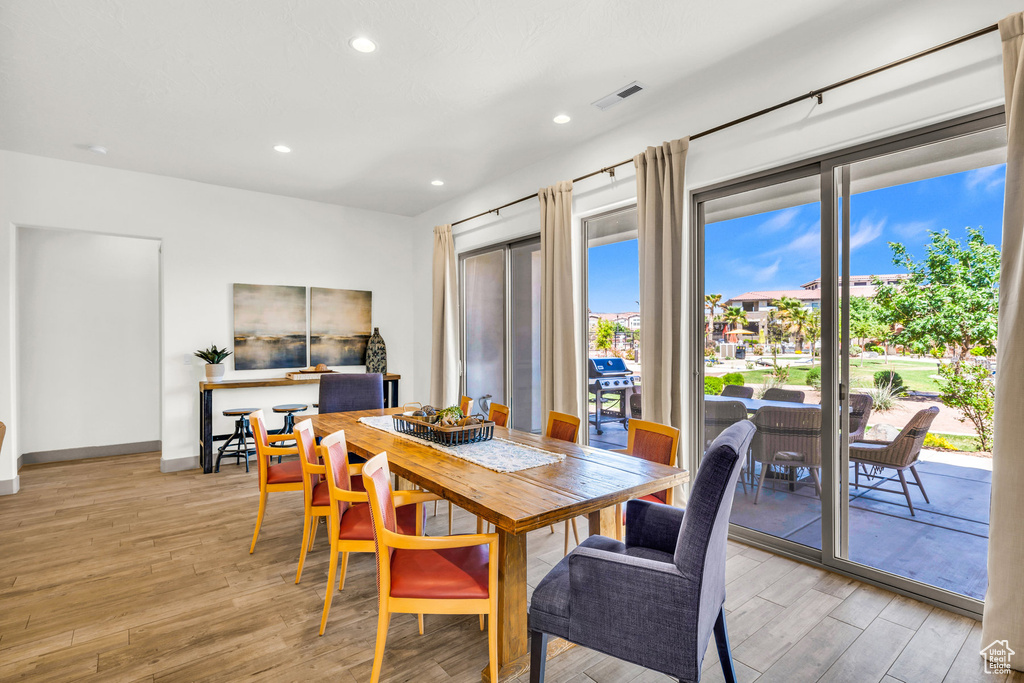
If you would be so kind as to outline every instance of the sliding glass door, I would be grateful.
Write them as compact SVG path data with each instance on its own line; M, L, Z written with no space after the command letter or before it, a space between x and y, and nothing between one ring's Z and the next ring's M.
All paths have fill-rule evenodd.
M999 340L996 327L1005 148L1003 115L995 110L698 192L694 204L697 232L695 302L704 313L693 320L704 338L695 393L704 394L694 417L702 431L701 446L738 419L750 418L758 428L731 510L734 536L967 612L979 613L985 589L991 468L991 422Z
M474 412L487 415L492 402L511 407L511 428L526 431L541 431L542 425L540 409L540 240L530 239L469 252L460 256L460 266L463 355L463 393L474 400Z

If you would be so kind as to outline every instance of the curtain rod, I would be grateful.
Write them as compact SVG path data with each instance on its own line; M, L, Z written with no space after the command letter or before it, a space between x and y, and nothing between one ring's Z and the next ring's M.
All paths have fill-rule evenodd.
M814 90L807 93L689 136L691 141L732 127L807 99L815 98L818 104L822 103L824 93L957 45L998 30L998 23L989 26L883 65ZM454 222L450 225L455 226L492 213L499 214L500 210L537 197L539 193L534 193L514 200L497 207ZM616 168L634 162L631 158L572 179L574 183L605 173L614 178Z

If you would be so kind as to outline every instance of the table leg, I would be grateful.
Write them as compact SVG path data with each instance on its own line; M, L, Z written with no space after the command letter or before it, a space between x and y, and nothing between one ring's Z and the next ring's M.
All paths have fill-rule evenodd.
M594 512L588 514L589 531L589 536L600 535L612 538L616 538L614 506Z
M529 670L529 659L526 584L527 558L527 534L517 535L498 529L498 610L498 668L500 681L510 680ZM489 683L489 671L486 665L481 673L483 682Z
M200 455L201 463L204 473L211 473L213 469L213 459L212 454L213 446L212 423L212 391L208 390L200 390L200 409L201 451Z

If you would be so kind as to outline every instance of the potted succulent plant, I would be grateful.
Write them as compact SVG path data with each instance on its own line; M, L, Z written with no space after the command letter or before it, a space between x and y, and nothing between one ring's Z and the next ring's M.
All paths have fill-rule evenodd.
M206 375L207 381L214 382L218 382L222 381L225 370L223 362L232 352L225 349L220 349L215 345L211 345L208 349L198 350L193 354L206 362Z

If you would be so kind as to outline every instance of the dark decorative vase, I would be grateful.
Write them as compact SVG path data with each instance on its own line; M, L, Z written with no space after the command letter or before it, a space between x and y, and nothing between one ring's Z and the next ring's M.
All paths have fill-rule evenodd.
M385 342L379 332L379 328L375 327L373 332L368 341L366 349L366 359L365 364L367 373L376 373L387 374L387 354Z

